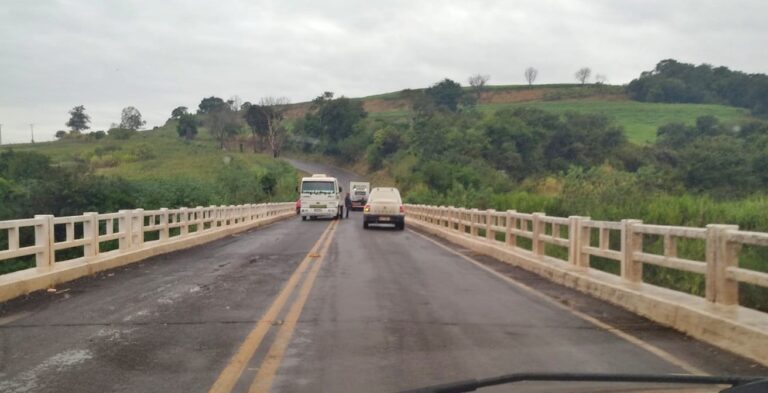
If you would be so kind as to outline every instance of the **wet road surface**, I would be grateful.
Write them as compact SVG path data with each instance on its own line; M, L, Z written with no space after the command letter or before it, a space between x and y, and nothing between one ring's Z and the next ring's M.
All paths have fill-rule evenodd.
M304 222L296 218L61 285L56 293L41 292L0 304L0 392L205 392L209 391L342 392L387 392L452 381L515 372L582 372L681 373L699 371L715 374L768 374L766 369L606 304L497 261L451 246L410 230L362 229L362 214L354 211L349 220ZM519 387L485 391L615 391L602 385L560 385L528 384ZM346 184L354 175L342 173L339 180Z

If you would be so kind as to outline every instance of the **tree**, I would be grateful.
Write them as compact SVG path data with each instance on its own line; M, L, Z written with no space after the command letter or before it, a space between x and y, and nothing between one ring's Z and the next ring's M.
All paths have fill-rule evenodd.
M180 106L172 110L171 117L173 119L179 119L184 115L188 113L188 108L184 106Z
M475 74L475 75L469 77L468 82L470 86L474 92L478 101L479 101L481 94L485 87L486 83L490 80L490 76L488 75Z
M221 107L227 104L219 97L212 96L203 99L200 103L197 113L200 114L204 114L209 113L220 108Z
M55 133L55 137L58 139L62 139L66 137L67 136L67 132L63 130L60 130Z
M263 117L265 121L266 129L266 133L272 152L274 158L279 157L280 151L288 130L282 124L286 107L289 103L288 99L284 97L265 97L260 100L258 107L263 113Z
M90 139L99 140L105 137L106 137L107 133L106 132L102 130L98 130L98 131L91 132L86 135L86 138Z
M532 67L527 67L524 73L525 77L525 78L529 86L533 85L532 84L535 80L538 74L538 72L536 68Z
M146 124L146 121L142 120L142 116L138 109L132 106L122 109L120 128L136 131L138 130Z
M128 140L138 132L132 129L122 128L112 128L107 131L107 133L111 138L119 140Z
M244 118L250 129L251 129L253 142L253 149L255 153L257 150L257 140L260 137L266 137L268 133L268 125L267 114L264 108L259 105L250 105L244 114Z
M582 67L584 68L579 69L574 75L577 80L583 85L584 85L589 78L591 74L591 69L587 67Z
M89 129L90 117L85 113L85 109L83 105L80 105L73 108L70 112L70 119L65 125L73 131L80 131Z
M447 78L430 87L425 90L425 94L435 106L452 112L456 112L463 96L464 92L460 84Z
M177 128L177 132L179 136L184 138L187 140L195 139L193 138L197 135L198 129L198 121L195 115L184 113L179 118Z
M353 134L355 125L368 115L364 109L361 101L354 101L342 96L335 99L327 100L320 108L317 113L320 129L320 136L334 144L343 140Z
M220 105L219 107L209 112L206 123L210 133L219 141L220 147L223 150L225 141L231 136L236 134L240 127L240 119L234 111L227 105Z
M607 76L606 76L603 74L596 74L595 79L595 83L598 85L602 85L606 83L607 81Z

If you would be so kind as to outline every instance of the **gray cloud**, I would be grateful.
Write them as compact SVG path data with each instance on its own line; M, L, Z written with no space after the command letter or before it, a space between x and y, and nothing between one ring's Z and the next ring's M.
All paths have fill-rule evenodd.
M150 125L161 125L176 105L195 107L203 96L216 95L226 98L235 94L253 102L266 95L289 96L294 102L308 100L327 89L351 97L428 85L446 76L464 83L468 75L478 72L490 74L494 84L523 83L522 69L532 64L540 70L538 83L571 82L576 68L586 66L608 76L610 83L625 83L666 57L694 63L708 62L750 72L766 72L768 28L761 19L768 9L763 1L611 1L386 1L366 3L347 1L164 1L160 2L126 1L6 0L0 11L0 115L4 142L28 141L29 123L35 123L38 139L51 139L56 129L63 129L69 108L83 103L93 118L93 129L104 129L118 120L122 108L131 104L141 110Z

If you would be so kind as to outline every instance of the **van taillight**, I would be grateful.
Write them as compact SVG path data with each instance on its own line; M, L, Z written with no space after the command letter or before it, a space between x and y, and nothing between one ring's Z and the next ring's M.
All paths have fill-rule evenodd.
M400 213L405 213L405 210L403 205L401 205L399 209Z

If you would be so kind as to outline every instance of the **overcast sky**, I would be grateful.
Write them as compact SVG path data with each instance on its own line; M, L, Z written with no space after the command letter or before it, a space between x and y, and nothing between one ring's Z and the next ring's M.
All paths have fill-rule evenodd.
M195 109L202 97L214 95L227 99L235 94L251 102L268 95L286 96L293 102L307 101L326 90L353 97L427 86L445 77L464 83L472 73L490 74L492 84L523 84L523 71L528 65L539 69L538 83L574 82L573 72L586 65L615 84L626 83L666 57L697 64L704 62L749 72L768 73L768 4L765 0L743 1L664 0L472 1L243 1L3 0L0 9L0 119L3 143L29 142L30 123L34 123L36 140L50 140L57 129L64 129L71 107L83 104L92 118L92 130L106 129L119 119L122 107L135 106L141 111L149 127L163 124L174 107L182 105Z

